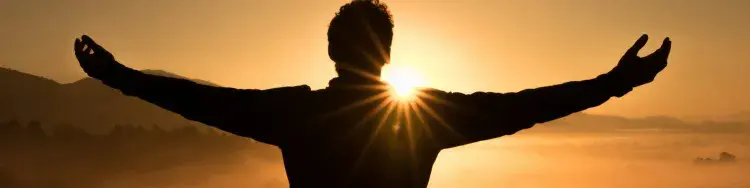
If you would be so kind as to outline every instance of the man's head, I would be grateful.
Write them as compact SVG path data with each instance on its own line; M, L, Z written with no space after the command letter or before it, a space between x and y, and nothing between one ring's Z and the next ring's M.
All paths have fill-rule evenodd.
M357 77L364 73L379 76L382 68L390 59L390 50L393 34L393 22L386 6L377 0L355 0L342 6L329 25L328 36L329 45L328 48L329 56L336 64L336 70L340 77Z

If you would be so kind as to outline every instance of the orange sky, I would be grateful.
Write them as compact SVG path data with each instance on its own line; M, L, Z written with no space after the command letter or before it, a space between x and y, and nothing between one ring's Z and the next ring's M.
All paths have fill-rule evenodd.
M702 115L715 116L750 110L750 87L746 87L750 68L750 24L748 24L750 1L738 0L705 1L701 0L573 0L569 1L539 0L492 1L488 0L391 0L385 1L391 9L395 22L392 66L410 67L419 71L428 86L446 90L463 92L482 91L507 92L575 80L592 78L611 69L622 54L642 32L649 33L652 39L643 52L650 52L658 46L663 37L670 36L674 43L669 67L652 84L639 88L624 98L614 100L588 112L629 116L663 115L684 116ZM323 88L335 73L326 51L326 26L344 0L193 0L189 1L173 0L0 0L0 36L5 45L0 50L0 65L68 83L84 76L72 54L72 40L79 34L87 33L111 51L123 63L136 69L161 69L190 77L209 80L225 86L262 89L288 85L308 84L314 88Z

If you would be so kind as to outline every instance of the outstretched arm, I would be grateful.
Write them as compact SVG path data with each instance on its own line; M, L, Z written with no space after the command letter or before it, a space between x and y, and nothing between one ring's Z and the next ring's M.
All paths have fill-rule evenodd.
M290 100L296 95L302 95L311 89L305 86L297 87L279 88L267 90L238 89L223 87L218 87L199 84L189 80L146 74L123 65L116 61L112 55L85 34L81 39L76 39L74 46L75 54L82 68L88 75L101 81L106 85L119 90L126 95L134 96L163 108L181 115L185 118L203 123L242 136L247 136L265 143L274 144L279 136L277 129L281 127L272 125L272 115L283 112L284 105L278 104L283 99Z
M645 57L636 56L638 52L646 43L648 36L644 34L625 54L615 68L609 72L592 79L580 81L569 82L557 85L525 90L513 93L495 93L479 92L468 95L457 93L435 92L427 93L435 98L445 100L445 104L431 103L444 118L445 128L436 127L437 133L442 137L440 141L444 147L451 147L511 134L524 129L529 128L535 124L553 120L593 107L600 105L613 97L621 97L636 87L651 82L659 72L666 67L671 46L671 42L667 37L659 50Z

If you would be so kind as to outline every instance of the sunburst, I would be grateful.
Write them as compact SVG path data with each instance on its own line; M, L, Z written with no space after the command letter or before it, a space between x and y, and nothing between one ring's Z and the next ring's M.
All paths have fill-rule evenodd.
M355 87L362 89L369 89L376 92L371 96L342 107L332 112L326 114L326 116L336 116L358 107L367 106L377 103L371 111L363 116L361 120L353 126L358 127L370 123L376 126L373 132L369 134L367 143L360 153L360 159L373 143L379 134L384 134L388 132L393 132L399 134L406 134L408 140L404 143L409 149L409 155L415 156L416 140L415 134L423 134L424 138L434 138L433 131L429 129L437 127L441 129L456 133L449 124L431 105L437 105L451 107L456 107L451 102L438 96L431 95L427 92L415 88L424 86L424 83L419 74L412 69L401 67L392 67L384 73L382 78L375 75L370 75L363 71L356 71L369 79L379 79L389 85L364 85ZM424 126L428 123L434 123L437 125L431 126ZM359 158L355 164L360 162Z
M384 73L383 77L383 81L387 82L391 87L391 92L394 97L399 100L404 101L409 101L417 98L415 88L424 85L424 81L418 73L418 72L406 67L393 66Z

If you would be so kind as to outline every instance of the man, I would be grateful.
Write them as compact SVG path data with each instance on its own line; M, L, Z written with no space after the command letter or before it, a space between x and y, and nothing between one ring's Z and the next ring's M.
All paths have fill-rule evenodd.
M511 134L539 123L550 121L603 103L612 97L621 97L637 86L651 82L660 71L666 67L671 41L667 38L656 52L643 58L637 56L637 52L646 44L647 36L643 34L625 54L614 69L593 79L571 82L512 93L477 92L472 94L451 93L433 89L420 89L413 100L402 100L391 97L388 85L379 81L381 69L389 60L393 24L386 6L376 0L355 0L341 7L331 22L328 32L330 58L334 61L338 77L331 80L327 89L313 90L305 85L264 90L240 89L201 85L188 80L149 75L129 68L115 61L112 55L87 36L75 40L75 53L84 71L90 76L130 96L134 96L179 114L188 119L204 123L232 133L277 146L281 149L290 187L426 187L434 161L441 150Z

